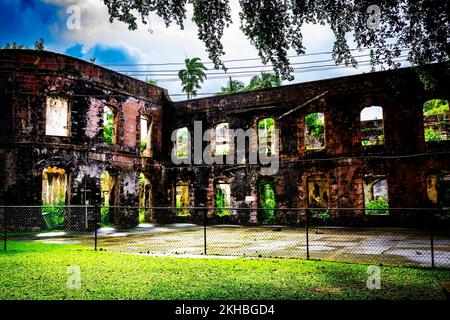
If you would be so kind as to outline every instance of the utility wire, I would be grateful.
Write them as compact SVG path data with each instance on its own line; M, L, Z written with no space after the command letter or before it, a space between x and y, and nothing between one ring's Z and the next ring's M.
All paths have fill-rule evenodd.
M154 70L121 70L113 69L115 70L113 71L130 73L135 72L174 72L178 74L179 70L177 69ZM242 69L249 69L265 67L268 68L273 68L273 65L269 64L268 65L260 64L261 65L246 66L242 66L230 67L226 68L227 70ZM319 63L330 62L335 61L332 59L327 59L323 60L316 60L290 63L291 66L300 65L312 64ZM361 54L363 55L359 55L353 56L353 58L357 58L368 57L371 55L369 54ZM397 57L395 58L406 57L407 57L407 55L401 55ZM213 69L208 69L211 70L215 70Z
M120 63L92 64L95 65L104 67L121 66L168 66L185 65L185 62L164 62L162 63ZM290 55L286 57L290 59L293 58L300 58L310 56L315 56L329 54L333 54L333 51L325 51L319 52L308 53L297 55ZM260 61L261 59L259 56L254 58L246 58L236 59L222 60L223 63L234 62L256 61ZM78 65L78 62L51 62L39 61L38 64L49 65ZM357 51L372 50L377 48L351 48L350 51ZM10 62L14 63L18 61L14 60L0 59L0 62ZM399 49L401 51L409 51L409 48L404 47ZM211 61L206 61L202 64L215 64ZM85 62L89 63L88 61L84 60Z
M253 71L234 71L227 73L229 72L218 72L204 73L208 76L209 75L226 75L227 77L239 74L251 74L253 75L257 73L266 72L271 70L261 70L255 71L257 70ZM329 64L327 65L323 65L309 66L303 67L293 68L294 72L296 70L303 70L319 68L330 67L339 67L339 65L333 64ZM143 74L135 73L127 73L128 76L173 76L176 74L156 74L154 75L150 73ZM370 60L362 60L357 62L360 63L369 63L372 61ZM395 59L404 59L405 57L406 56L401 56L399 57ZM353 68L353 65L349 66ZM146 71L141 71L144 72Z
M352 66L328 66L326 67L320 67L313 69L294 68L293 74L300 73L314 72L327 71L349 68L355 68ZM181 80L178 78L164 78L166 79L160 78L162 79L151 79L158 82L176 82ZM255 73L249 73L245 74L240 74L232 75L233 78L246 78L251 77L255 75ZM231 75L224 74L226 75L218 76L208 77L208 81L209 80L228 79ZM370 63L359 63L358 67L370 66ZM405 59L396 61L397 62L409 62ZM141 77L146 75L131 75L134 77Z

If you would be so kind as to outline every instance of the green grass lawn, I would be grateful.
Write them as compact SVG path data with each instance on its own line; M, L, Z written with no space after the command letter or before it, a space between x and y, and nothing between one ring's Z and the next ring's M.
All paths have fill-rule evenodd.
M366 288L367 272L367 265L314 261L266 259L199 259L154 257L106 252L96 252L82 246L23 243L18 246L13 243L7 243L11 251L0 253L0 299L444 299L441 282L450 280L450 271L442 270L438 271L395 267L381 267L381 290L370 290ZM67 288L68 266L79 266L81 270L81 288L77 290Z

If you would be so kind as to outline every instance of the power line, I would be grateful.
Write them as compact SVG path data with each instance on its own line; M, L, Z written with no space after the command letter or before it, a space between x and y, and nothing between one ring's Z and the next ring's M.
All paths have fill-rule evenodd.
M161 63L111 63L99 64L91 63L94 65L103 67L122 66L168 66L185 65L185 62L165 62ZM315 56L329 54L333 54L333 51L325 51L321 52L317 52L295 55L289 55L286 57L290 59L295 58L299 58L311 56ZM254 58L246 58L236 59L222 60L223 63L235 62L256 61L260 61L262 57L256 57ZM45 65L79 65L75 62L50 62L40 61L37 63ZM352 48L348 51L360 51L376 49L377 48ZM18 61L14 60L0 59L0 62L8 62L15 63ZM403 47L399 48L401 52L410 50L409 48ZM215 64L211 61L206 61L202 64ZM88 63L90 63L87 60L79 59ZM68 56L77 59L79 58ZM3 50L8 50L7 48Z
M137 73L152 72L173 72L177 73L180 71L177 69L167 69L163 70L113 70L117 72L130 73L135 72ZM249 69L265 67L269 68L273 68L274 66L270 64L269 65L259 64L261 65L246 66L242 66L230 67L226 68L227 70L242 69ZM335 61L332 59L327 59L325 60L316 60L300 62L290 63L291 66L299 65L303 65L328 62ZM362 54L364 55L359 55L353 56L353 58L357 58L368 57L371 55L369 54ZM404 57L408 57L406 55L402 55L397 57L396 58ZM211 70L215 70L213 69L208 69Z
M231 76L238 74L250 74L254 75L256 73L266 72L270 70L261 70L255 71L257 70L253 71L234 71L227 73L229 72L218 72L204 73L208 76L209 75L224 75L228 77ZM326 65L319 65L296 68L293 68L294 72L296 70L304 70L316 68L329 67L335 67L338 65L334 64L330 64ZM176 74L158 74L154 75L150 73L141 74L137 73L129 73L126 75L131 76L173 76ZM372 61L370 60L363 60L361 61L357 61L359 65L359 63L369 63ZM401 59L407 57L405 56L401 56L397 58L394 59Z
M175 62L167 62L163 63L148 63L126 64L100 64L103 66L154 66L177 65L185 65L185 63ZM312 56L322 55L329 54L333 54L333 51L324 51L322 52L318 52L308 53L297 55L289 55L286 57L290 59L292 58ZM256 61L261 60L261 56L256 58L244 58L238 59L222 60L223 63L233 62ZM376 48L351 48L350 51L361 51L374 49ZM409 48L404 47L399 50L402 51L409 51ZM207 61L202 64L215 64L211 61Z
M316 72L336 70L338 69L355 68L352 66L339 66L323 66L312 69L294 68L293 74L298 73ZM160 82L176 82L181 80L178 78L168 78L164 79L151 79ZM230 77L230 74L224 74L221 76L208 77L208 80L212 80L227 79ZM256 74L254 73L247 73L245 74L240 74L232 75L233 78L247 78ZM371 63L359 63L357 67L371 66ZM408 62L408 60L406 59L395 61L398 62ZM141 77L146 75L129 75L135 77Z

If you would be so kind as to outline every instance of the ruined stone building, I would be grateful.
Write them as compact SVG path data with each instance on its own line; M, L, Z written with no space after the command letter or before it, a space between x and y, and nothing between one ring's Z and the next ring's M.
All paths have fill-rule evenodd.
M450 206L450 132L448 102L450 91L448 69L442 65L428 66L435 82L434 88L426 91L416 72L409 68L289 85L271 89L177 102L171 101L166 90L87 62L55 53L24 50L0 50L0 205L102 205L110 207L110 222L125 227L139 223L139 206L144 208L144 219L149 222L200 221L205 211L214 221L246 224L260 222L296 224L304 220L306 207L333 224L407 225L421 223L427 214L426 210L394 210L398 208L424 208ZM214 156L225 157L236 152L235 141L227 135L228 129L258 129L258 136L248 139L243 155L235 164L175 163L172 158L192 159L195 122L204 129L210 129ZM262 164L249 163L249 154L253 149L268 155L277 153L279 170L273 175L261 175ZM82 217L67 212L66 224L83 226ZM189 210L190 206L209 209ZM211 143L204 140L202 150ZM343 210L328 210L323 208L339 208Z

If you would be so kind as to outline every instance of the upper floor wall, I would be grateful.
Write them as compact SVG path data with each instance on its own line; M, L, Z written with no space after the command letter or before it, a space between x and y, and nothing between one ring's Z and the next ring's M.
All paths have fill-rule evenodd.
M77 145L90 147L100 151L123 152L133 154L139 153L144 138L152 144L147 148L154 157L162 151L162 126L163 106L168 103L167 92L163 89L81 60L51 52L28 50L0 50L0 111L2 115L0 122L0 143L38 143L56 145ZM111 121L113 139L105 138L105 125ZM140 127L145 123L145 128Z
M312 158L379 154L398 155L434 151L450 151L450 118L449 113L435 120L423 115L424 103L433 99L450 100L450 94L448 66L439 64L426 67L437 84L432 90L426 90L415 71L409 68L337 78L291 85L245 93L239 93L172 103L173 109L170 113L172 121L168 122L167 133L186 126L192 134L194 121L202 121L203 130L212 128L221 123L228 123L230 129L256 129L260 119L273 118L280 134L279 145L281 161L298 158ZM440 141L426 141L425 129L430 127L429 121L439 122L444 132ZM323 125L323 133L308 122L315 113ZM317 141L309 137L311 130L324 141ZM166 149L166 156L170 155L170 150Z

